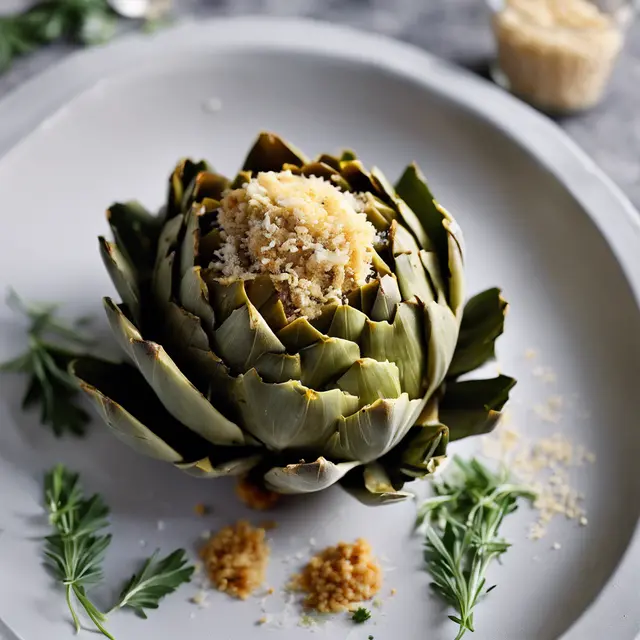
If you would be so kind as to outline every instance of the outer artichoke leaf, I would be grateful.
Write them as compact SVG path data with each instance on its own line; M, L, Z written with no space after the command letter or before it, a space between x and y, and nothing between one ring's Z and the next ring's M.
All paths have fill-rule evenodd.
M305 387L298 381L292 380L285 383L273 384L264 382L254 369L237 378L235 396L244 428L271 449L279 450L294 448L318 447L325 443L336 428L337 421L341 416L350 414L358 410L358 399L339 390L317 392Z
M211 458L207 457L190 462L181 462L175 463L176 467L187 474L198 478L211 479L226 476L236 476L243 475L252 469L261 459L261 455L249 455L246 457L236 457L228 461L212 462Z
M179 254L180 258L179 264L180 268L179 276L182 278L186 272L194 267L198 253L200 234L200 229L198 217L198 205L195 205L185 213L185 224L186 228L182 241Z
M447 446L449 439L449 429L444 425L438 422L416 425L409 432L403 442L403 450L400 462L400 468L403 473L414 478L422 478L434 472L446 454Z
M440 420L449 427L451 441L459 440L466 437L491 432L496 425L500 417L500 412L508 399L510 390L515 386L516 380L507 376L501 375L496 378L447 383L445 393L440 403Z
M440 269L440 265L438 257L434 252L420 250L419 254L423 266L428 276L430 284L434 293L435 299L439 304L447 304L447 295L448 287L443 278Z
M310 324L322 334L327 334L336 311L342 305L339 303L331 303L323 306L319 315L310 320Z
M236 310L214 331L214 343L216 350L232 370L234 374L244 373L253 367L259 358L265 353L284 353L285 347L252 304L250 302Z
M260 310L263 305L269 301L276 291L272 281L270 277L266 275L260 275L255 278L244 282L244 286L247 297L256 308L256 309Z
M251 178L251 171L245 171L243 170L238 173L234 179L231 184L230 189L235 189L242 188Z
M341 160L340 167L341 174L348 183L352 192L363 193L369 192L375 195L376 191L375 187L371 180L370 174L360 160L354 159L352 160Z
M372 265L379 277L383 277L387 275L392 275L393 273L391 269L378 253L374 249L372 259Z
M203 235L201 230L201 236L199 246L198 263L202 266L207 267L214 257L214 252L220 249L223 243L221 234L221 230L217 228L213 228Z
M357 159L356 153L353 150L349 149L344 149L341 154L339 160L341 163L343 162L355 160Z
M304 317L299 317L287 325L277 333L277 336L284 345L289 353L295 353L302 349L311 345L316 342L323 340L325 336L320 332Z
M228 281L221 280L218 276L218 272L207 269L200 272L203 280L208 289L210 303L213 309L215 318L218 326L225 322L230 316L232 312L250 303L243 281L238 280Z
M314 163L321 163L329 166L334 169L338 171L340 170L340 158L327 154L322 154L313 160Z
M270 299L261 306L260 311L261 315L273 331L277 333L287 325L287 317L282 302L276 293Z
M449 262L448 261L449 273L449 303L456 316L460 318L463 314L465 295L465 283L463 259L463 248L458 236L453 230L459 228L456 222L453 219L444 221L444 225L448 232Z
M390 223L398 215L394 210L372 194L366 192L365 197L364 211L368 220L375 228L378 232L383 232L389 229Z
M308 163L308 160L302 152L273 133L261 132L245 160L243 167L243 171L260 172L272 171L279 172L282 168L284 164L293 164L300 167Z
M404 302L399 304L392 324L385 321L377 322L367 320L361 338L361 352L363 357L369 357L379 361L388 361L393 362L398 366L402 390L408 393L410 398L422 398L423 394L427 360L427 354L424 333L424 315L422 303Z
M336 483L360 463L356 462L348 462L334 463L327 460L323 457L319 457L315 462L291 464L284 467L275 467L266 472L264 479L267 488L282 494L297 494L310 493L323 490Z
M300 356L299 354L291 355L280 353L266 353L258 358L255 365L255 369L265 382L278 383L282 383L291 380L299 380L302 374Z
M432 301L425 308L425 335L428 347L427 378L427 386L425 397L429 397L443 381L451 363L456 346L459 330L458 320L449 307Z
M406 253L395 256L396 275L403 301L419 299L422 302L426 304L435 298L422 262L418 253Z
M210 444L186 428L164 409L151 389L136 369L128 365L109 363L91 358L82 358L71 363L70 371L79 381L80 387L87 395L109 427L117 437L138 452L153 458L175 463L181 462L184 458L209 449Z
M133 357L140 371L168 412L190 429L213 444L230 445L244 443L244 436L239 427L222 415L186 377L168 355L162 346L152 342L141 340L133 340L132 345Z
M322 162L315 161L303 166L301 170L302 175L307 176L313 176L320 177L328 181L343 191L349 191L349 183L345 180L337 169L329 165Z
M300 379L302 384L312 389L321 389L329 382L337 378L347 371L360 356L360 349L356 343L348 340L333 337L327 338L301 350L299 354L301 362L302 374Z
M379 287L370 314L371 319L377 322L384 321L391 322L394 318L397 306L402 300L398 283L395 277L386 275L379 280Z
M360 469L357 469L346 475L340 483L343 488L359 501L367 506L379 506L387 504L392 504L414 498L412 493L396 490L393 486L386 471L382 465L374 462L366 465Z
M157 269L159 262L163 260L169 253L177 249L177 242L184 220L184 216L181 214L172 218L166 222L161 231L158 241L155 267Z
M103 261L111 279L118 293L131 312L134 318L139 322L140 314L140 293L137 281L137 275L133 267L128 261L115 244L108 242L103 236L99 237L100 251Z
M338 421L338 429L326 445L325 449L330 457L347 460L359 460L363 462L369 462L377 459L389 451L406 435L418 416L422 405L422 400L409 400L408 394L404 393L394 399L379 399L347 417L340 417Z
M153 296L160 309L164 309L172 298L173 280L173 268L175 260L175 250L163 258L156 264L151 285Z
M153 268L155 260L157 243L161 227L161 220L149 212L137 200L124 203L115 203L110 206L106 215L117 245L121 251L139 274L149 274Z
M405 253L419 253L420 248L415 238L407 229L407 228L395 221L391 223L389 234L389 242L391 247L392 255L395 256Z
M229 188L230 182L226 177L211 171L202 171L195 176L185 191L181 205L182 211L187 211L195 202L200 202L205 198L216 200L221 200L223 192Z
M354 362L347 372L337 380L338 388L360 399L360 407L370 404L381 398L398 398L401 394L400 377L398 367L392 362L379 362L370 358L363 358Z
M174 170L169 180L169 190L167 202L166 219L169 220L182 212L182 202L187 188L198 174L203 171L209 171L211 168L205 160L194 162L186 157L180 161Z
M367 321L367 316L362 312L349 305L341 305L336 310L327 334L331 337L338 338L355 343L359 341Z
M119 306L109 297L104 297L103 302L109 324L119 346L129 357L133 359L133 353L131 345L131 340L141 340L142 338L140 333L136 326L127 318Z
M507 302L502 298L500 289L493 288L476 295L470 299L464 308L457 345L447 376L456 377L476 369L495 357L495 340L503 333L505 316L508 308Z
M378 290L379 284L379 280L373 280L353 290L347 295L347 299L349 306L360 311L368 315L374 303Z
M201 267L193 267L186 271L180 282L179 299L182 306L189 312L202 320L202 326L208 336L212 338L215 324L215 314L209 302L209 290L202 276Z

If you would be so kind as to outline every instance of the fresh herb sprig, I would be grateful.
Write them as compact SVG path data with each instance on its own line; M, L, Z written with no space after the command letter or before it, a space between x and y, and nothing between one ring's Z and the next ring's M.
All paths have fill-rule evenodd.
M108 40L115 34L116 16L106 0L46 0L38 3L26 11L14 15L0 16L0 72L6 70L17 57L31 52L37 48L61 39L66 39L86 45L99 44Z
M358 607L353 613L351 618L353 622L358 623L356 624L361 624L367 621L371 618L371 612L364 607Z
M81 330L87 323L87 319L81 319L74 324L66 323L56 317L58 309L57 305L33 305L24 303L14 292L10 292L6 303L17 312L25 315L29 322L27 333L27 350L16 358L0 364L0 372L10 372L26 374L29 380L22 402L23 410L39 404L41 411L41 423L50 426L57 437L69 433L79 436L83 435L90 418L88 414L77 402L78 387L74 379L67 371L70 362L82 355L93 344L92 340L82 334Z
M56 579L64 585L67 604L77 631L82 627L74 603L75 599L98 630L110 640L115 640L104 626L107 616L88 597L87 590L103 580L102 563L112 535L99 533L108 526L109 509L98 494L86 500L80 486L78 474L72 473L62 465L58 465L45 475L45 505L49 514L49 521L57 532L47 537L44 550L46 561ZM162 559L157 559L157 551L145 562L140 572L132 576L123 587L117 603L110 611L128 607L146 619L145 609L157 609L161 599L174 591L182 584L190 581L194 567L187 564L185 550L179 549Z
M474 458L467 462L456 456L453 460L456 467L445 479L434 483L434 496L424 502L419 508L416 523L418 527L426 525L425 558L427 569L433 578L432 587L458 613L448 617L459 626L455 640L460 640L467 631L474 631L473 615L475 607L481 598L496 586L486 587L486 572L491 563L502 555L511 546L498 533L505 516L516 510L519 498L534 500L536 494L527 487L510 483L506 470L495 473Z

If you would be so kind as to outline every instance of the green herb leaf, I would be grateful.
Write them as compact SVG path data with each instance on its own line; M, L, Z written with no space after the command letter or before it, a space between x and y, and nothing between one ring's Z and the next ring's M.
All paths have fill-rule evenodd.
M124 587L120 595L119 601L115 608L131 607L142 619L147 617L145 609L156 609L160 599L176 590L181 584L189 582L195 568L187 564L184 549L178 549L163 559L155 560L158 554L157 550L145 563L139 573L133 575Z
M510 545L499 534L499 528L505 516L516 510L519 498L534 500L536 494L527 487L511 484L505 471L495 473L475 459L467 462L456 456L453 460L456 468L442 480L433 484L435 496L427 500L419 507L415 526L426 526L425 537L425 558L427 569L433 578L432 587L459 615L448 616L459 627L456 640L460 640L468 630L474 632L473 617L474 608L481 598L495 587L486 588L486 573L489 565L507 551Z
M360 607L354 611L351 619L356 623L361 624L365 622L371 618L371 612L367 609L363 607Z

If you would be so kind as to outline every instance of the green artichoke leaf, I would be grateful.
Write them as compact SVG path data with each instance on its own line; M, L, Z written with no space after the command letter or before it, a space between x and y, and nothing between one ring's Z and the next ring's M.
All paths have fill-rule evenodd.
M272 171L279 172L282 168L284 164L292 164L300 167L308 163L308 160L302 152L273 133L265 132L261 132L247 156L243 165L243 171L250 171L255 173Z
M360 350L357 344L349 340L333 337L328 337L303 349L299 352L302 374L300 378L302 384L312 389L321 389L329 382L337 378L347 371L360 356Z
M351 367L337 381L338 388L360 399L360 408L373 403L380 398L398 398L401 394L400 375L397 365L388 361L380 362L370 358L364 358L355 361Z
M180 370L161 345L146 340L132 340L131 345L134 359L140 371L168 412L187 427L213 444L228 445L243 444L245 439L241 429L218 411Z
M111 330L120 348L133 360L133 353L131 345L131 340L141 340L142 338L140 333L136 326L128 319L120 307L109 297L104 297L103 303Z
M242 171L239 172L233 180L230 187L231 190L242 188L250 180L252 176L252 171Z
M433 301L425 306L425 335L428 353L427 362L427 388L424 396L428 398L443 381L450 366L455 350L459 332L458 320L449 307Z
M276 293L270 299L261 306L260 311L261 315L273 331L277 334L287 325L288 321L282 302Z
M412 493L400 491L394 487L384 466L377 462L372 462L346 475L340 483L343 488L360 502L367 506L379 506L387 504L392 504L414 498Z
M153 269L156 253L156 248L161 226L160 218L153 215L148 211L136 200L123 203L115 203L110 206L106 215L114 236L115 241L119 249L138 273L147 277Z
M266 487L281 494L299 494L310 493L323 490L336 483L360 463L356 462L346 462L334 463L320 456L315 462L308 463L302 462L281 467L274 467L265 473L264 479Z
M325 447L327 454L332 458L369 462L377 459L392 449L406 434L417 419L423 404L422 399L410 400L408 394L403 393L397 398L379 399L355 413L346 417L342 416L338 419L338 428Z
M400 470L406 475L413 478L422 478L434 472L446 455L449 438L449 430L447 426L438 422L418 424L411 429L403 442L403 450L400 461Z
M359 159L350 159L348 160L341 160L340 165L340 171L343 178L347 181L350 186L350 190L357 193L364 193L369 192L376 196L376 190L374 184L372 183L370 174Z
M345 192L350 190L349 183L345 180L337 169L329 165L322 162L315 161L304 165L301 169L301 174L305 176L314 176L322 178L333 184L335 186Z
M435 298L422 262L418 253L405 253L395 256L396 276L403 301L414 300L418 299L425 304L430 302Z
M349 305L339 305L333 316L327 335L334 338L338 338L355 343L359 341L367 321L367 316L362 312Z
M371 309L370 316L372 320L377 322L384 321L391 322L395 315L396 310L402 299L399 287L395 276L386 275L379 279L379 285L373 305Z
M137 281L137 275L133 267L128 261L115 244L107 241L104 237L100 236L99 239L101 256L111 279L118 293L131 312L134 318L139 322L140 316L140 293Z
M440 403L440 420L449 427L451 441L458 440L469 436L487 433L494 429L500 418L500 412L509 398L509 392L516 385L516 380L505 375L501 375L495 378L447 383L445 393Z
M463 265L463 246L461 243L461 237L458 225L453 219L443 221L443 223L448 232L449 258L448 266L449 268L449 303L453 311L457 317L461 317L464 308L465 292L464 263Z
M326 337L320 332L304 317L299 317L277 332L277 337L285 346L289 353L295 353L306 347L324 339Z
M393 209L370 193L363 194L365 198L364 207L364 212L368 220L378 232L383 232L389 229L391 221L398 215Z
M395 221L391 223L389 234L389 241L392 254L394 257L404 253L412 253L419 254L420 248L415 238L404 226Z
M213 309L214 315L217 325L220 325L228 319L234 311L250 303L249 299L246 293L244 282L239 280L227 281L223 280L218 277L218 272L208 269L201 271L201 276L208 290L210 303Z
M495 358L495 341L503 333L505 317L508 307L498 288L492 288L474 296L466 304L462 318L459 336L454 355L447 376L456 377L474 370L491 360Z
M340 158L327 154L321 154L314 159L313 163L319 163L327 165L339 172L340 168Z
M196 175L188 186L184 193L181 205L181 211L187 211L195 203L201 202L206 198L219 201L222 197L223 192L229 188L230 182L225 176L216 173L212 171L201 171Z
M154 298L160 309L164 309L172 298L173 280L173 268L175 260L175 251L173 251L158 262L154 271L151 287Z
M437 254L431 251L419 250L420 259L427 274L434 294L434 299L440 304L447 304L447 285L443 279Z
M393 275L393 272L387 264L379 254L374 250L372 257L372 265L379 277L383 277L387 275Z
M259 310L268 302L276 292L275 287L271 279L268 275L260 275L252 279L244 281L244 286L246 295L253 305Z
M281 353L285 352L285 346L278 339L269 326L252 304L250 302L236 310L214 331L214 343L216 351L229 366L234 374L244 373L253 367L259 358L265 353Z
M201 266L207 267L214 257L214 252L220 249L223 242L221 234L221 230L217 228L213 228L203 235L201 235L199 247L198 261Z
M157 269L160 262L171 252L177 249L177 242L184 220L184 216L179 214L166 222L161 231L158 241L155 268Z
M310 320L310 324L322 334L327 334L336 311L342 305L339 303L332 303L323 306L319 315L316 316Z
M180 283L179 298L181 304L187 311L201 319L203 329L210 338L214 335L215 319L215 314L209 302L209 290L202 276L201 267L193 267L186 271L182 278Z
M401 388L408 393L410 398L422 398L424 394L424 384L427 365L427 355L424 331L424 321L425 315L422 304L411 302L401 302L398 307L392 324L386 321L375 322L367 319L360 342L362 356L372 358L379 361L390 361L396 364L400 373Z
M186 272L194 267L198 253L199 242L200 238L200 230L198 216L198 205L194 205L185 215L184 223L186 228L182 241L179 254L179 265L180 269L178 277L182 278Z
M73 362L70 367L70 372L78 379L81 390L86 394L112 432L122 441L138 452L150 457L174 463L181 463L184 458L209 449L209 443L185 427L166 411L144 379L136 369L126 364L114 364L91 358L82 358Z
M375 301L379 286L379 282L377 279L369 282L353 290L347 295L347 299L349 306L368 315Z
M254 369L236 379L236 391L234 395L244 428L268 447L275 450L294 448L318 447L325 443L335 430L338 419L342 416L354 413L358 408L358 399L337 389L319 392L306 388L297 379L282 383L268 383L262 380Z
M206 479L212 479L225 476L238 476L243 475L251 470L261 459L261 455L258 454L245 457L237 457L230 460L214 463L209 456L201 459L189 462L178 462L173 464L180 470L194 477ZM235 452L236 447L230 451Z
M265 353L258 358L254 367L264 381L274 383L282 383L291 380L300 380L302 373L300 355L298 354L292 355L280 353Z
M186 190L199 173L212 170L210 166L206 161L193 162L191 159L183 158L177 165L169 179L169 189L166 212L166 219L170 220L182 212L182 204Z
M341 162L351 161L357 159L356 153L353 150L349 149L344 149L341 154L339 160Z

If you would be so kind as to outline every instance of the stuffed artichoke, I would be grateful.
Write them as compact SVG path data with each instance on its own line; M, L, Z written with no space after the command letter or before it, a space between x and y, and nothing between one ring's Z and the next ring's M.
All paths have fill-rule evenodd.
M232 181L214 171L206 162L181 161L170 176L167 204L156 216L136 203L115 204L106 212L115 241L99 238L102 257L122 302L103 299L111 329L129 362L112 364L90 359L76 360L71 369L115 435L139 452L166 461L186 472L206 479L237 474L280 494L318 492L338 482L367 504L379 504L405 498L404 482L431 474L444 458L448 442L492 429L515 381L506 375L484 380L459 380L494 356L494 340L502 333L506 306L497 288L483 292L464 305L463 246L460 229L450 214L436 203L418 167L409 165L394 188L376 167L368 171L351 151L310 159L275 135L263 132L250 151L239 174Z

